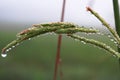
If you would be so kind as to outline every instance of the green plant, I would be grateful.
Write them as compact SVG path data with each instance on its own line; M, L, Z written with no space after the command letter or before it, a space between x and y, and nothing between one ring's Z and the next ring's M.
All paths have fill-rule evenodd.
M100 34L99 30L94 29L90 28L86 28L81 26L70 23L64 22L55 22L53 23L46 23L42 24L34 25L32 27L25 30L17 34L17 39L13 41L6 46L2 49L2 56L5 57L6 57L8 51L9 51L13 48L20 44L22 42L26 40L29 40L34 37L37 36L48 33L59 34L65 34L67 36L72 38L76 40L76 39L82 41L84 43L89 43L99 47L106 50L107 51L111 53L117 57L118 58L120 58L120 56L119 52L115 50L110 46L104 43L93 39L89 39L83 36L81 36L74 33L83 32L88 34L91 33ZM106 27L111 33L117 44L118 45L120 45L120 39L116 31L113 29L111 27L103 18L89 7L87 7L88 12L89 11L101 21L104 26L106 26Z
M115 51L113 48L102 42L92 39L88 39L84 37L73 35L78 32L93 33L98 33L99 31L94 29L90 29L78 26L79 25L75 25L71 23L61 22L56 22L54 23L49 23L34 25L32 27L25 30L17 34L17 39L13 41L5 47L3 48L2 52L2 56L5 56L6 55L6 51L7 52L16 46L20 43L24 41L24 40L28 40L33 37L43 34L48 33L63 34L67 34L67 36L69 36L74 39L79 39L77 40L84 41L85 43L89 43L104 49L116 56L118 59L120 56L119 52ZM112 34L118 45L120 44L120 39L116 31L113 29L111 27L103 18L89 7L87 7L88 12L89 11L101 21L103 25L107 27L107 28Z
M25 40L28 40L33 37L43 34L48 33L52 33L53 32L57 34L71 34L79 32L92 33L96 33L97 31L98 30L89 29L81 27L80 27L77 25L75 25L71 23L59 22L55 22L57 23L49 23L43 24L33 25L33 27L27 29L17 34L17 39L13 41L5 47L3 48L2 53L2 54L6 54L6 52L7 52L16 46L20 44L18 43L20 43Z

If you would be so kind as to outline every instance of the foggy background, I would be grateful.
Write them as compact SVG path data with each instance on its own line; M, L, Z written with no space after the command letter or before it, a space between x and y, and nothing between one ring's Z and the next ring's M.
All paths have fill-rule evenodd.
M1 0L0 3L0 23L2 28L8 27L10 26L4 26L7 24L24 24L21 27L29 26L33 24L37 24L47 22L53 22L60 21L60 19L62 3L63 0ZM112 4L112 0L66 0L65 19L66 22L72 22L78 24L82 26L86 26L101 27L101 23L93 16L88 12L86 10L86 6L90 6L91 7L101 15L110 25L114 27L114 16ZM16 27L18 27L17 25Z

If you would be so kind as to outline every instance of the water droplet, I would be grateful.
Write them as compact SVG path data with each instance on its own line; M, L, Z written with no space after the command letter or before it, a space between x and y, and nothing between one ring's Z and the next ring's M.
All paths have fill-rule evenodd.
M8 52L13 48L10 48L5 51Z
M10 50L11 49L7 49L6 52L9 52Z
M9 52L9 49L7 49L6 52Z
M12 46L13 49L15 46Z
M114 39L109 39L112 41L114 41Z
M118 44L116 43L118 42L114 41L115 44Z
M99 32L96 34L101 35L105 35L101 32L102 33Z
M106 46L106 48L110 48L110 46Z
M10 51L12 48L9 48Z
M30 40L31 40L31 38L27 39Z
M93 30L91 27L89 30Z
M108 35L109 39L111 36L112 35Z
M81 43L86 44L86 42L82 41L81 42Z
M6 57L8 55L6 54L1 54L2 57Z
M74 39L76 41L80 41L78 39Z
M113 57L118 57L115 55L113 55Z

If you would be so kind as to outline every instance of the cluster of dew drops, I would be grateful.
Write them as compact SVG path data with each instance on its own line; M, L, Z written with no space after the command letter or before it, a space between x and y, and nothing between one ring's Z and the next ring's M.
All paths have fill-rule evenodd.
M21 43L17 43L14 47L13 45L12 48L9 48L4 51L6 52L1 54L1 55L3 58L7 57L7 52L8 52L20 44ZM55 35L55 33L46 33L42 35L45 36L49 34L51 35ZM28 40L31 40L33 38L28 38ZM35 37L40 37L40 35L39 35ZM35 38L34 36L33 40Z
M1 54L2 57L7 57L7 53L14 48L20 44L21 43L16 43L18 44L14 45L11 47L7 49L3 52Z
M106 34L99 32L96 34L103 36L107 36L110 40L112 42L119 48L120 48L120 46L117 42L113 37L111 34ZM96 33L84 33L89 36L90 35L94 34ZM81 41L81 43L86 44L88 44L84 41ZM75 41L80 41L77 39L75 39ZM96 47L95 44L94 47ZM109 45L108 47L110 47ZM91 27L91 29L92 29L92 28ZM101 48L100 47L100 49L101 49Z
M7 57L7 52L8 52L13 48L14 48L19 45L19 44L19 43L15 45L17 46L12 46L12 48L7 49L4 54L3 52L1 55L3 57ZM120 48L120 44L119 46L116 41L115 42L115 38L114 40L113 37L109 34L106 36L111 39L109 40L113 42ZM47 34L53 35L53 33L47 33L42 36L49 35ZM88 35L94 34L95 33L84 33ZM99 35L105 35L102 33L96 33ZM85 41L81 41L81 43L86 44L86 42ZM80 41L76 39L75 39L75 41ZM36 36L39 37L40 37L40 35ZM31 40L31 38L27 39L30 40ZM92 27L91 29L93 29ZM55 34L55 33L54 32L54 34ZM96 47L96 46L95 45L95 47Z

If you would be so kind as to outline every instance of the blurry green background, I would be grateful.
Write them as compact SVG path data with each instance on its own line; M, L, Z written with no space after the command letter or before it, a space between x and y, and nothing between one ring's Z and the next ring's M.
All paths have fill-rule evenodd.
M59 35L52 35L49 34L45 35L41 35L40 37L31 39L33 40L27 41L26 41L15 48L11 50L6 58L0 57L0 80L53 80L54 68L55 58L56 54L57 42L57 36ZM119 75L119 69L118 60L109 53L104 50L98 48L89 44L83 44L79 41L76 41L72 39L67 37L68 36L63 35L61 51L62 65L63 76L63 80L120 80L118 79ZM15 35L22 30L26 28L15 28L13 29L14 26L22 26L21 24L17 25L13 24L15 25L8 25L11 26L11 30L9 27L9 29L1 28L0 33L0 50L7 44L16 38ZM110 45L115 49L116 49L115 45L113 44L107 36L103 36L93 35L93 36L89 38L94 38L99 40L105 42ZM79 34L79 35L83 35L84 36L83 34Z

